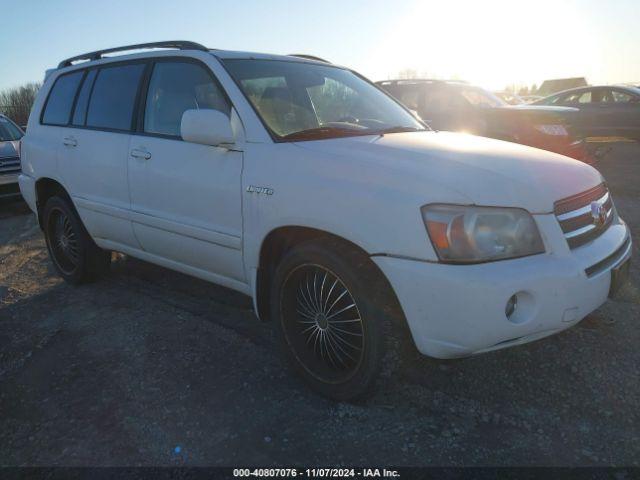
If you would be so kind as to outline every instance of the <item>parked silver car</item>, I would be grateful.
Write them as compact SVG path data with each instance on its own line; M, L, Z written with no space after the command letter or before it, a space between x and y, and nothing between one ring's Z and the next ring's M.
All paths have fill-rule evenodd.
M21 170L19 155L19 143L24 133L17 125L4 115L0 114L0 199L7 197L19 196L18 176Z

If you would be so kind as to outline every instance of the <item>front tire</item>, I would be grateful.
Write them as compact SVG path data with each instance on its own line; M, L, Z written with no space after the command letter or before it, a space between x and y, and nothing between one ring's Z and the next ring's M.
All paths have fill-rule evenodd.
M43 215L43 228L50 257L57 271L64 280L73 284L79 284L93 280L109 268L111 253L99 248L88 234L74 208L67 199L59 196L53 196L46 203Z
M280 334L286 357L293 368L312 389L329 398L340 401L351 401L364 397L370 390L378 376L386 349L391 317L387 311L388 288L381 280L381 275L368 257L352 247L331 239L305 243L295 247L285 255L276 269L271 294L272 315Z

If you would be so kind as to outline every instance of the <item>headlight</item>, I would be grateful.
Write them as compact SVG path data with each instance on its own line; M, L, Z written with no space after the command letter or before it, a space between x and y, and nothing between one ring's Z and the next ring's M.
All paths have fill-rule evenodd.
M526 210L514 208L480 207L455 205L439 205L435 204L422 207L422 215L431 241L441 261L448 263L476 263L520 257L544 252L544 246L535 222L532 216Z
M538 125L534 127L534 128L543 133L547 135L556 136L568 136L568 132L564 126L560 124L550 124L548 125Z

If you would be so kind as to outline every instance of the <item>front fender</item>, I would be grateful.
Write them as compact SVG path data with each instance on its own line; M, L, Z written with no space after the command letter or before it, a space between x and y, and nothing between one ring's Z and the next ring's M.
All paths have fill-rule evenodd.
M387 254L426 260L437 260L424 226L420 209L430 198L468 204L469 199L454 191L429 182L427 178L408 175L402 169L394 168L392 162L374 164L351 158L327 155L299 148L292 144L251 144L245 152L245 166L242 183L244 248L245 270L258 267L262 242L273 229L288 226L306 227L324 231L352 242L369 254Z

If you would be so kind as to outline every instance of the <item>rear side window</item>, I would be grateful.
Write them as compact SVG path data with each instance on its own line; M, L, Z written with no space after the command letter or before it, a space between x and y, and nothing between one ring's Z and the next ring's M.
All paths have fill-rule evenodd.
M139 84L145 65L140 63L101 68L97 75L90 98L86 122L86 126L125 131L131 130L134 107Z
M55 81L48 98L42 117L42 123L50 125L66 125L69 123L71 111L76 92L83 75L83 71L79 71L61 76Z
M410 109L416 111L420 110L420 100L421 94L420 87L416 85L410 85L400 88L394 96Z
M154 67L147 94L144 121L144 132L179 137L182 116L185 111L191 109L211 109L220 111L226 115L230 114L230 106L223 93L208 71L202 66L187 62L157 62Z
M97 72L97 70L91 70L87 73L79 93L74 112L72 124L75 125L81 126L85 124L87 110L89 97Z

